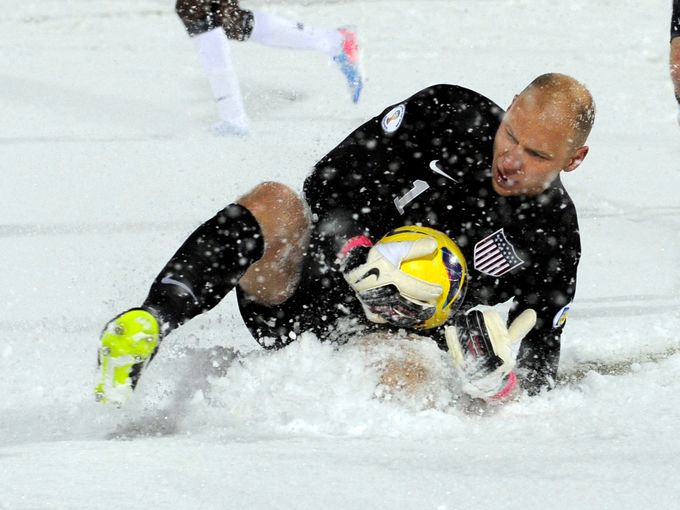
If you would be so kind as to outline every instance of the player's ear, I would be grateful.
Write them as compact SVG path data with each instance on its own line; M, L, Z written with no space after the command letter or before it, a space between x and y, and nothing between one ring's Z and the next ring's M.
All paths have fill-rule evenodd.
M508 106L507 110L509 110L516 101L519 96L519 94L515 94L509 106Z
M589 151L589 146L582 146L575 151L570 160L568 164L562 171L569 172L575 170L582 162L585 158Z

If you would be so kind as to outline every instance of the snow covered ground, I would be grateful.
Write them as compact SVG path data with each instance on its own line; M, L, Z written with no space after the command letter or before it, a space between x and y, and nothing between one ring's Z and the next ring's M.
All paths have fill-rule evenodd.
M680 306L679 226L680 135L667 67L670 0L417 0L242 2L321 26L357 25L361 29L369 78L361 104L352 107L339 73L319 55L234 43L233 50L255 131L247 140L216 138L209 130L215 116L207 83L169 0L41 0L0 9L0 65L2 194L0 213L0 508L255 508L598 509L679 508ZM309 167L360 122L427 85L451 81L477 90L504 104L535 76L549 70L570 73L590 86L599 108L588 159L564 180L579 210L584 248L577 297L563 341L562 384L549 394L512 403L493 416L469 416L454 404L447 357L419 343L412 347L431 360L430 385L417 397L376 398L378 352L368 354L353 345L338 351L309 337L275 354L255 349L231 299L168 338L128 408L107 409L93 402L92 387L100 328L116 313L139 303L160 266L195 226L262 179L277 179L299 188ZM221 346L242 351L237 362Z

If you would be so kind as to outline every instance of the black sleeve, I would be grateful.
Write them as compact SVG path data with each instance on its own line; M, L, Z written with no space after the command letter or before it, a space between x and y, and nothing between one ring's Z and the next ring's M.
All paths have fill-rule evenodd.
M670 36L671 40L676 37L680 36L680 0L673 0L673 5L671 21L670 28Z
M541 388L553 386L556 378L560 354L560 343L569 305L572 301L575 293L578 263L580 258L580 243L577 231L569 233L566 237L556 234L551 235L558 241L553 245L558 249L551 254L542 257L527 271L523 271L522 277L524 281L522 293L516 299L516 304L509 316L509 322L527 308L533 308L537 314L537 323L533 330L522 341L517 360L517 372L523 387L531 394L537 393Z

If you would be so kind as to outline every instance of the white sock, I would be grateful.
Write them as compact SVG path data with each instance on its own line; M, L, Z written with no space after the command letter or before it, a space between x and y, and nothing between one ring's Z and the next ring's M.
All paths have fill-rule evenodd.
M331 30L319 29L261 11L254 11L254 23L250 39L263 45L294 49L307 49L319 51L333 57L341 52L342 36L337 30Z
M231 54L228 40L223 28L216 28L212 30L193 37L201 61L208 76L213 95L217 103L218 114L221 120L239 128L248 129L248 120L237 76L232 63Z

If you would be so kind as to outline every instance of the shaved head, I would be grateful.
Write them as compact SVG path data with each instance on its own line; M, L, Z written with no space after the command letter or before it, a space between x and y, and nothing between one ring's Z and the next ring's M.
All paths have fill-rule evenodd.
M495 192L502 196L537 195L549 187L562 172L571 172L579 166L590 150L585 144L593 124L595 111L592 96L582 84L567 75L552 73L539 76L514 98L503 118L494 138L494 158L492 164L492 184Z
M572 134L568 142L572 147L577 148L584 145L591 131L595 116L595 106L592 96L585 86L570 76L557 73L549 73L536 77L519 95L534 103L537 108L542 112L543 120L570 125Z

